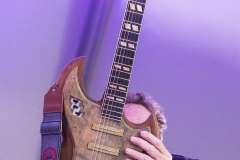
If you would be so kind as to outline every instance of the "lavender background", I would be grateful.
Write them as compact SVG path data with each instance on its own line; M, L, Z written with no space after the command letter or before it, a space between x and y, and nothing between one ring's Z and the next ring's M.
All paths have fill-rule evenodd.
M209 1L205 0L197 1L184 0L178 1L148 0L130 86L130 91L144 91L150 94L164 107L169 126L164 135L164 142L171 153L181 154L205 160L218 159L237 159L240 146L240 139L239 135L240 129L239 119L240 111L240 45L240 25L239 12L240 2L235 0L230 1L216 0ZM42 117L43 96L57 79L63 67L75 57L84 55L88 57L84 81L88 94L95 99L100 99L106 85L123 15L127 0L106 0L38 1L1 1L0 10L0 97L1 107L0 118L0 151L1 159L11 160L16 159L40 159L40 139L39 128Z

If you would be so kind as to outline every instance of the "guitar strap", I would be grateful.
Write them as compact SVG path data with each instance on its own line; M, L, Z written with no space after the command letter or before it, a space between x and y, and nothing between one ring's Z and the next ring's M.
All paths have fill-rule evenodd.
M41 124L40 130L41 138L41 160L58 160L60 157L60 153L62 138L62 114L63 110L62 99L62 94L59 90L56 84L54 84L49 90L44 97L43 117L43 121Z

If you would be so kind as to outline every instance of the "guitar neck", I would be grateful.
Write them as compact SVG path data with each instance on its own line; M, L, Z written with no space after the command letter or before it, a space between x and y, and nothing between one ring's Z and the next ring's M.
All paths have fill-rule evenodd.
M143 16L145 8L146 0L129 0L126 8L124 18L122 24L122 28L121 28L116 49L112 66L110 73L108 84L105 92L102 106L101 111L101 116L107 118L114 119L112 120L120 121L122 116L123 110L127 93L133 65L134 60L138 42Z

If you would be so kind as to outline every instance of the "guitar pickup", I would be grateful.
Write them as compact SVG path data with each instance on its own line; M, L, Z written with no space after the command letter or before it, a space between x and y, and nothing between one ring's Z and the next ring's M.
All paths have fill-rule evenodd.
M124 133L124 130L120 129L119 129L105 125L101 125L96 123L93 123L92 128L93 130L98 131L104 132L110 134L118 136L121 136L122 137Z
M88 145L88 149L95 151L96 151L112 155L117 156L118 156L119 152L119 149L117 149L110 147L94 143L90 143L89 141Z

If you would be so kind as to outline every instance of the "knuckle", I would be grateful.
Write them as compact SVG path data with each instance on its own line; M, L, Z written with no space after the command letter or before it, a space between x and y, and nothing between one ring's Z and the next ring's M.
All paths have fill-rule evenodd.
M146 152L149 152L147 153L151 152L152 153L156 151L156 148L154 146L150 146L148 147Z
M162 142L163 141L157 141L156 144L156 146L161 147L163 145Z

